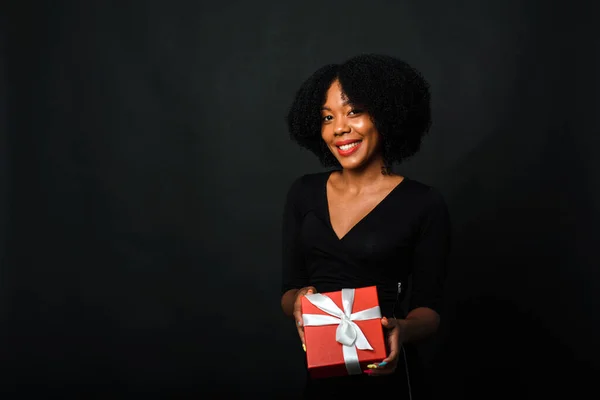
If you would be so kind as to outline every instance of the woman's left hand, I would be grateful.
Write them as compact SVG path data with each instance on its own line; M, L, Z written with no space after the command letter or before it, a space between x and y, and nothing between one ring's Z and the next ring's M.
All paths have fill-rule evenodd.
M365 373L371 376L375 376L388 375L394 372L397 366L401 348L402 341L401 334L401 329L397 319L384 317L380 320L385 330L387 328L387 335L389 354L383 361L377 364L371 364Z

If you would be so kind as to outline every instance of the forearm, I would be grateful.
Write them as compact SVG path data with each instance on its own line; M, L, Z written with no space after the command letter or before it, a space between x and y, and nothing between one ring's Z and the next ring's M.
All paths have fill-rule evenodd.
M281 299L281 306L283 311L286 316L293 317L294 305L296 297L297 292L298 293L299 289L290 289L284 293Z
M430 308L421 307L413 310L407 315L405 319L398 320L400 331L400 336L403 343L414 342L427 338L437 331L440 319L439 314Z

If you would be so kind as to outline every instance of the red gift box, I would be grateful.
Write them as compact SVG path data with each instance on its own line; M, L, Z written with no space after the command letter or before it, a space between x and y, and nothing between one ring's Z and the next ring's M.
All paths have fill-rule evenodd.
M358 289L343 289L342 291L307 295L302 298L302 307L308 371L312 378L321 378L361 374L369 364L381 362L387 356L376 287L372 286Z

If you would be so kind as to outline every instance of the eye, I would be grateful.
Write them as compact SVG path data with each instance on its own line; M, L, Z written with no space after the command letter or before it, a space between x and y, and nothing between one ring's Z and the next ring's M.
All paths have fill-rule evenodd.
M333 118L332 117L331 115L326 115L328 116L325 116L321 119L325 122L329 121Z
M361 109L355 109L357 108L353 109L349 112L349 115L357 115L363 112L362 111Z

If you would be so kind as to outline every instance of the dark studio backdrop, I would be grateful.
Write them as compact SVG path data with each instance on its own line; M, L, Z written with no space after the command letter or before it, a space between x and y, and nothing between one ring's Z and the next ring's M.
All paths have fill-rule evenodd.
M597 5L564 1L432 1L304 2L16 1L4 3L0 92L0 240L0 352L2 397L37 390L60 392L99 392L133 398L135 393L197 397L216 389L222 394L262 393L291 399L300 390L304 377L302 351L291 322L283 317L279 305L281 212L287 187L297 175L322 170L315 158L290 142L283 119L296 88L315 68L364 52L382 52L403 58L422 71L432 86L434 124L420 154L396 170L441 189L447 200L454 224L454 245L441 331L435 339L419 346L419 360L435 398L537 398L552 393L575 399L593 386L598 367L597 328L599 188L598 150L600 78L598 30L593 27Z

